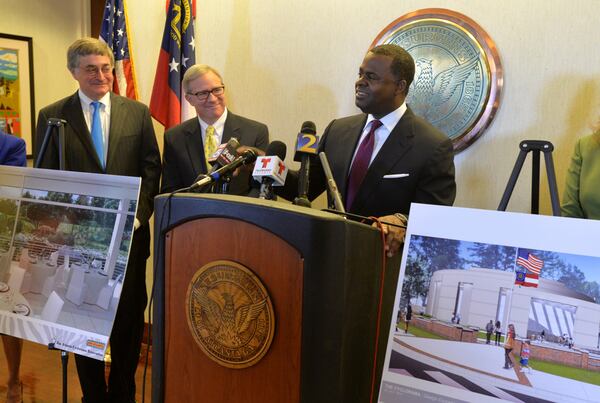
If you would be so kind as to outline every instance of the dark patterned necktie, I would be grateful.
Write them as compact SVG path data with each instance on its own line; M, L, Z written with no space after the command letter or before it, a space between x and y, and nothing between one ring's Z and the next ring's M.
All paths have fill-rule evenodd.
M369 132L360 145L353 162L348 179L348 186L346 196L346 209L350 211L356 195L360 186L363 181L368 169L373 151L374 145L375 131L383 124L378 120L371 121L371 127Z

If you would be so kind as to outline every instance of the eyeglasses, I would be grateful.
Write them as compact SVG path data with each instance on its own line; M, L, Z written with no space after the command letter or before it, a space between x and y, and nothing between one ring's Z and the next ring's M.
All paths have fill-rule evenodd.
M93 77L97 76L100 71L103 75L107 75L112 74L113 68L112 66L108 65L104 65L100 67L92 65L90 65L83 67L79 67L79 69L86 73L88 76Z
M199 91L195 93L188 93L188 95L193 96L195 96L198 100L203 101L207 99L208 99L209 95L212 94L217 97L223 95L225 90L225 86L223 84L222 86L216 87L210 90Z

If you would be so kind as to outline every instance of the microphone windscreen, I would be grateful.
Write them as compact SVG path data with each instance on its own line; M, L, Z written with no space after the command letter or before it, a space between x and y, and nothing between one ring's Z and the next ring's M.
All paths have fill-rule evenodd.
M287 148L285 144L283 142L275 140L269 144L265 152L266 157L267 156L275 156L279 157L281 161L285 160Z
M241 154L242 162L245 165L252 163L257 160L257 155L255 151L251 149L248 149Z
M301 133L316 134L316 126L314 122L310 121L306 121L302 124Z

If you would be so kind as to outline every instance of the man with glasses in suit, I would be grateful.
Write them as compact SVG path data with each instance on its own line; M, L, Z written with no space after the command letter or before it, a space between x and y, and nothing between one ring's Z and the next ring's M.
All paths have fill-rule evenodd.
M166 131L164 139L163 172L162 177L161 192L169 192L192 185L200 174L205 174L211 169L208 160L220 144L226 143L233 137L237 138L241 145L265 150L269 141L267 126L262 123L237 115L228 110L223 80L218 71L207 65L197 64L187 70L182 81L185 98L196 110L197 116L182 123ZM244 195L249 194L251 181L250 172L243 170L238 175L233 177L229 189L229 194Z
M134 231L125 278L110 340L112 361L108 384L106 384L104 363L87 357L76 355L76 364L82 390L84 402L135 402L135 375L140 354L144 325L144 313L147 302L146 283L146 261L149 256L150 235L149 220L153 212L153 198L158 193L161 168L160 155L148 107L141 103L112 93L114 60L112 52L105 43L93 38L83 38L74 42L67 51L67 66L72 76L80 84L77 92L42 109L39 114L36 134L38 147L42 144L49 118L65 119L65 170L84 172L141 177L141 186ZM41 168L59 169L58 143L52 137L41 162Z

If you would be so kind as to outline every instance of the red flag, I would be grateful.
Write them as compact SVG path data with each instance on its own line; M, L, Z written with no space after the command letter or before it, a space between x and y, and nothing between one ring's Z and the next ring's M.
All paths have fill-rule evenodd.
M100 35L100 39L106 43L113 52L115 60L115 78L113 86L113 92L127 97L133 99L139 100L131 50L130 36L128 33L127 14L125 0L106 0L101 31Z
M183 91L181 87L181 82L187 68L195 64L195 55L193 6L191 0L169 0L166 20L150 104L150 110L153 117L164 125L166 129L178 124L186 118L182 113L182 99Z

